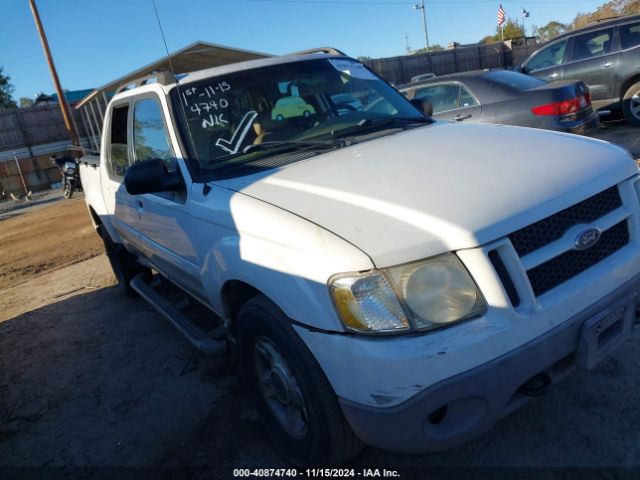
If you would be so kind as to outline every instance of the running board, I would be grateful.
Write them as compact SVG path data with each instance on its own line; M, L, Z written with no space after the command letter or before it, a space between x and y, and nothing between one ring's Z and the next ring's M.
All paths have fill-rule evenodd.
M227 352L227 345L224 339L214 339L179 310L184 306L179 304L174 305L164 298L166 297L158 293L155 289L162 282L160 278L156 275L151 279L147 273L142 273L134 277L130 282L130 286L134 290L153 307L173 324L196 349L206 354L218 357L226 356Z

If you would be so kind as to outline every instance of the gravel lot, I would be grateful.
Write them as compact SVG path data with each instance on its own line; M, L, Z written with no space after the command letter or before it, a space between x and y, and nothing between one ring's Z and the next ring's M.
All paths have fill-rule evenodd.
M0 447L0 479L4 468L14 468L9 476L25 474L23 467L202 467L207 478L230 478L233 468L287 467L268 441L244 393L232 361L215 361L194 351L171 326L141 300L120 295L82 205L82 198L29 209L0 220ZM640 332L638 328L631 340L591 372L578 371L547 394L499 423L491 432L461 448L426 456L404 456L368 448L350 465L354 467L403 468L419 469L449 467L640 467ZM74 212L69 224L80 240L65 237L65 253L49 247L63 231L47 235L64 222L56 216L59 211ZM623 125L609 124L597 136L620 137L640 156L638 134ZM562 472L533 471L535 478L562 478ZM511 471L492 478L525 478ZM479 478L484 470L474 470L469 478ZM36 272L28 265L45 265ZM17 247L21 255L7 255ZM610 476L588 478L624 478Z

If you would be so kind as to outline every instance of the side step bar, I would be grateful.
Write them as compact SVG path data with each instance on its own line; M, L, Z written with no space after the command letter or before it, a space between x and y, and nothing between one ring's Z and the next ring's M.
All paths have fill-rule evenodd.
M202 329L191 321L177 308L166 300L147 282L148 278L148 274L142 273L133 278L130 283L131 287L144 299L162 315L170 321L187 339L195 348L206 354L218 357L226 356L227 352L227 345L225 339L215 339L211 337Z

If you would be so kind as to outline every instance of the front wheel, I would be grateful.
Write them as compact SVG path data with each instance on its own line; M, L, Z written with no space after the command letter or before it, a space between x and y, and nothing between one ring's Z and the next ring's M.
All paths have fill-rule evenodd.
M63 194L66 199L68 199L72 198L73 193L73 189L70 183L71 182L65 182L63 186Z
M626 121L633 126L640 126L640 82L637 82L628 88L623 98L623 111Z
M326 466L341 465L359 453L363 445L350 428L339 406L336 395L316 360L293 328L287 316L264 296L260 295L250 300L242 307L237 320L237 334L240 365L244 380L252 397L266 431L278 449L294 464L300 466Z

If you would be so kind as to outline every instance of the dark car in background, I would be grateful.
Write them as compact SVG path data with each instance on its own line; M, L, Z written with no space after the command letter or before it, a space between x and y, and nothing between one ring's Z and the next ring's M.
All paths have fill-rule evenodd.
M434 119L515 125L584 134L597 127L599 120L591 105L589 89L583 81L573 82L552 83L516 72L503 70L490 70L458 73L439 77L417 84L409 84L398 89L410 100L431 101Z
M622 111L627 121L633 125L640 126L640 15L603 21L564 34L554 39L532 54L520 67L521 72L547 80L582 80L590 87L593 104L596 109Z

